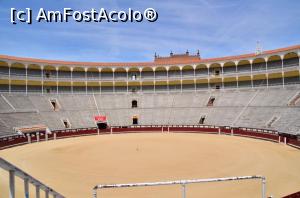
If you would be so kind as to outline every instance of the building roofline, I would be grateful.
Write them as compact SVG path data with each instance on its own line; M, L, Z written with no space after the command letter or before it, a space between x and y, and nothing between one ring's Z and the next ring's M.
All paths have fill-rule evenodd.
M206 58L195 61L192 61L188 59L172 60L171 58L161 62L156 63L155 61L149 62L89 62L71 61L55 60L51 60L34 58L18 57L6 55L0 55L0 59L2 59L17 62L27 62L31 64L55 65L78 66L93 66L101 67L124 66L136 66L134 67L142 66L146 67L147 66L158 66L167 65L184 64L188 65L189 64L197 64L215 62L232 61L236 61L241 60L250 59L263 56L294 50L300 50L300 45L294 45L288 47L280 48L272 50L263 51L261 54L257 55L254 53L244 54L240 55L230 56L211 58Z

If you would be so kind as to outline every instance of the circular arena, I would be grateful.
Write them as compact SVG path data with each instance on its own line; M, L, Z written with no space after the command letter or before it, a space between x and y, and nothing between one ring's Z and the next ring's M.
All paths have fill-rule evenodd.
M300 45L257 53L207 59L201 57L199 52L191 56L189 52L162 57L156 54L152 62L130 63L111 63L71 62L25 58L0 55L0 158L0 191L1 197L70 197L247 197L299 197L300 133ZM108 184L131 184L168 181L173 184L143 187L97 189L93 187ZM258 176L263 179L237 180L228 179L239 176ZM213 179L218 181L190 184L185 182L195 179ZM219 181L226 178L231 181Z

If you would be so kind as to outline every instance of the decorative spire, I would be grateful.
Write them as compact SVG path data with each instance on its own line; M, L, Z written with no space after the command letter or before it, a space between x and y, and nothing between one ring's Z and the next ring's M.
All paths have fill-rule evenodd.
M170 56L173 56L173 53L171 49Z
M157 56L156 52L155 51L155 55L154 56L156 60Z
M197 56L200 57L200 52L198 48L197 52Z
M258 55L262 54L262 47L259 41L257 41L256 45L256 49L255 54Z
M187 55L189 55L189 51L187 49L186 54Z

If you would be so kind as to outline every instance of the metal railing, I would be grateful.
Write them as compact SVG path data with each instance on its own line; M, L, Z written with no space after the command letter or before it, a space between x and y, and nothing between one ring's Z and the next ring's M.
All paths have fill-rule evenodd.
M142 187L156 186L169 185L181 185L182 193L182 198L186 198L186 185L190 184L199 183L220 182L230 181L245 180L249 180L256 179L261 180L261 196L262 198L266 198L266 178L263 176L253 175L255 176L241 176L235 177L215 178L202 179L184 180L168 181L160 182L156 182L138 183L118 184L104 184L96 185L93 189L93 198L97 198L97 191L98 189L117 188L123 188Z
M31 184L35 186L36 192L36 198L40 198L40 190L43 190L45 193L45 197L49 198L49 195L51 195L55 198L63 198L65 197L48 186L44 184L19 168L10 163L2 158L0 158L0 168L1 168L9 172L9 198L16 198L15 189L15 176L16 176L24 180L24 196L25 198L29 198L29 184Z

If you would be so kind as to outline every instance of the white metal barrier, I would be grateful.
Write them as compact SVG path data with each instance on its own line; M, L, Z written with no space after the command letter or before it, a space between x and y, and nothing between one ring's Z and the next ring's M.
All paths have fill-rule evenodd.
M24 196L25 198L29 198L29 184L31 184L35 186L36 192L36 196L34 197L39 198L40 196L40 190L43 190L45 193L45 197L49 197L49 195L51 195L55 198L64 198L64 196L54 190L41 182L23 171L17 167L2 158L0 158L0 167L5 170L9 172L9 198L14 198L16 197L15 192L15 176L16 176L24 180Z
M118 184L104 184L96 185L93 189L93 198L97 198L97 190L99 189L112 188L120 188L141 187L154 186L167 185L181 185L182 191L182 198L186 198L186 185L189 184L198 183L219 182L231 181L240 180L247 180L256 179L261 180L261 185L262 187L261 192L261 196L262 198L266 198L266 178L263 176L253 175L255 176L240 176L236 177L216 178L203 179L183 180L171 181L159 182L139 183Z

